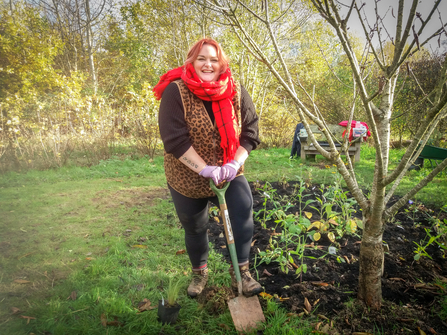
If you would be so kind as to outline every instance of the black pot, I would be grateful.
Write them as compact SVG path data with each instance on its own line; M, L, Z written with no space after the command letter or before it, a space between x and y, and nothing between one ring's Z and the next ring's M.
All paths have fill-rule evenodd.
M162 305L162 301L160 300L159 299L158 312L158 316L160 321L164 324L174 324L177 320L178 316L181 306L178 304L171 306L167 305L165 300L165 305Z

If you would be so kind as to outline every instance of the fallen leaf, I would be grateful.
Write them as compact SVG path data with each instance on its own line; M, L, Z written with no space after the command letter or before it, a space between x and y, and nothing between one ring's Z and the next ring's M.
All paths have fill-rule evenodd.
M11 311L13 315L18 314L22 312L19 308L13 307L11 307Z
M222 329L223 328L228 331L230 331L230 327L228 325L221 323L217 325L219 325Z
M333 219L329 219L327 222L333 225L338 226L340 225Z
M70 295L67 299L68 300L70 299L74 301L75 299L76 301L77 295L76 291L72 291Z
M273 296L265 292L262 292L258 294L260 295L260 296L264 298L271 299L269 298L273 298Z
M273 275L266 270L268 269L264 269L263 273L261 274L268 276L269 277Z
M107 325L111 326L120 327L124 325L124 324L116 320L108 322L107 321Z
M221 248L226 248L226 245L222 245Z
M312 217L312 213L304 211L305 216L309 219L313 218Z
M157 308L156 306L151 306L151 301L146 298L145 298L140 302L138 304L138 309L140 312L147 311Z
M29 321L32 319L37 319L34 317L20 315L20 318L27 319L27 324L29 324Z
M419 326L418 328L419 334L422 335L426 335L426 334Z
M322 323L323 322L318 322L315 327L315 331L316 329L318 331L320 327L320 326Z
M86 257L85 259L90 261L91 260L95 259L91 257Z
M146 249L149 247L145 245L137 244L139 245L133 245L132 248L137 248Z
M257 240L253 240L251 244L252 248Z
M329 286L329 284L324 282L311 282L312 285L317 286Z
M318 232L316 232L313 236L314 241L316 241L320 240L321 236L322 235Z
M321 330L320 332L323 334L328 334L329 332L330 326L329 324L325 324Z
M433 328L429 327L428 326L428 330L433 334L438 334Z
M300 268L296 265L296 264L291 262L290 264L296 269Z
M101 320L101 322L102 326L106 327L107 325L107 319L104 313L102 313L100 318Z
M272 236L278 236L283 235L281 233L273 232L269 234Z
M26 284L31 283L31 282L27 280L17 279L13 281L16 283L22 284Z
M405 282L405 280L401 278L395 277L391 278L389 278L389 280L396 281L401 281Z
M350 263L350 261L346 255L343 256L343 257L346 261L349 265Z
M320 318L324 319L325 320L330 320L325 316L320 314L316 315Z
M176 255L184 254L186 251L185 249L180 249L182 250L178 250L176 253Z
M84 238L87 238L89 236L88 232L85 236L84 234Z
M314 306L318 303L320 299L318 299L313 303L313 307Z
M312 307L309 302L307 298L305 298L304 303L304 305L306 309L306 311L310 313L312 309Z

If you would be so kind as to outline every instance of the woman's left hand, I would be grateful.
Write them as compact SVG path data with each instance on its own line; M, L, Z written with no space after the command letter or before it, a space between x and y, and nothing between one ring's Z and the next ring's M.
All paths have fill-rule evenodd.
M222 180L226 180L228 182L232 181L235 178L240 167L241 166L238 161L234 160L232 160L232 161L222 166Z

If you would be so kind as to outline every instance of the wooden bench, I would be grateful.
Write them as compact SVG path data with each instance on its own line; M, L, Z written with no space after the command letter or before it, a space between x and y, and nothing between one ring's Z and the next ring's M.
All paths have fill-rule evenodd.
M348 152L341 152L341 146L336 142L337 149L343 156L348 154L353 162L357 162L360 161L360 151L362 138L358 138L353 140L348 148ZM315 156L320 154L315 147L311 142L307 143L307 138L300 138L301 142L301 158L304 162L308 158L311 160L315 160ZM310 125L310 128L318 142L322 146L329 150L329 147L324 136L323 132L319 129L317 125ZM343 138L342 135L347 128L340 126L341 125L328 124L329 131L341 142ZM322 140L318 139L322 137Z

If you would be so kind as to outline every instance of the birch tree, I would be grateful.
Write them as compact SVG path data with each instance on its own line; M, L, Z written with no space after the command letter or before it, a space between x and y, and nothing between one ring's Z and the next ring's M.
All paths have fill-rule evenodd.
M362 1L310 0L312 7L333 29L345 55L348 59L353 79L351 90L353 103L347 129L349 134L351 121L355 118L354 101L359 99L371 130L376 152L374 178L368 195L363 194L355 175L352 163L347 155L348 165L345 164L336 148L336 141L331 135L324 119L317 106L307 107L300 95L312 99L312 95L307 92L300 78L291 74L290 68L299 57L299 50L293 50L287 43L287 30L295 15L306 6L295 1L280 1L200 0L203 6L212 9L222 15L248 51L260 62L264 64L284 89L292 100L313 144L323 156L337 166L338 171L343 177L350 191L357 201L362 210L364 228L360 253L360 265L358 298L374 309L380 309L382 296L381 287L381 280L384 257L382 238L388 219L441 171L447 166L447 158L443 161L395 203L386 207L398 187L408 168L420 153L439 121L447 115L447 91L446 87L447 61L444 55L435 88L425 96L430 105L421 119L419 128L398 166L393 171L389 167L389 147L391 131L391 117L395 95L397 77L401 68L412 54L417 53L431 39L436 38L445 33L445 26L440 19L438 28L427 33L428 22L438 21L440 17L439 6L442 0L432 1L432 6L425 16L418 12L419 0L410 0L409 10L404 10L404 0L399 0L396 8L389 8L389 14L394 18L394 29L388 29L383 24L383 18L379 9L380 5L390 6L379 0L374 1L373 11L375 15L373 19L365 17ZM366 41L364 53L359 55L353 48L353 40L348 31L351 20L356 17L361 20ZM250 35L249 30L243 23L248 15L264 26L264 36L269 37L268 46L261 47L257 40L258 36ZM372 89L368 89L365 81L370 65L366 61L371 53L380 70L382 80ZM322 148L316 140L309 126L310 122L315 123L323 132L329 144L329 149ZM384 48L387 41L393 42L394 48L390 57L384 57ZM342 150L346 150L349 145L347 137L342 144Z

